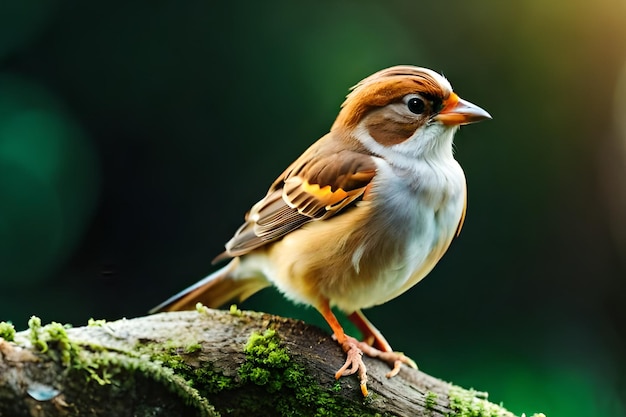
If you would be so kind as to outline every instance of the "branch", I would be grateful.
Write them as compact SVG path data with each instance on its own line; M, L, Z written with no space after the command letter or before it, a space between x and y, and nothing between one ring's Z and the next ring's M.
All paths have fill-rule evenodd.
M487 401L485 394L465 390L405 366L398 376L388 380L384 375L389 371L387 365L377 360L365 358L368 367L370 396L363 400L356 375L335 380L334 373L344 362L344 354L340 347L322 330L299 321L255 312L221 311L201 307L197 311L166 313L115 322L91 321L87 327L67 328L55 322L44 327L36 317L31 318L28 330L14 334L0 328L0 392L0 416L188 416L345 415L439 416L514 416L505 410Z

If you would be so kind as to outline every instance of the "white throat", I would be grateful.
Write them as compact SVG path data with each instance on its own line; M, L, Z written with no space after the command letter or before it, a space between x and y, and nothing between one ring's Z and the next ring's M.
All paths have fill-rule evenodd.
M458 128L457 126L451 127L436 123L424 126L420 128L409 138L403 142L389 146L385 146L377 142L370 134L365 124L363 122L357 126L355 133L356 138L371 152L387 161L388 165L405 170L411 170L422 161L431 164L446 164L453 160L453 137Z

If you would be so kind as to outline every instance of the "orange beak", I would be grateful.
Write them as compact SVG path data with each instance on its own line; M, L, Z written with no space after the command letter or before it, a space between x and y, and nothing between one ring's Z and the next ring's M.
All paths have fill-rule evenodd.
M444 108L432 119L447 125L463 125L472 123L491 118L490 114L481 108L467 101L462 99L454 93L451 93L449 97L444 102Z

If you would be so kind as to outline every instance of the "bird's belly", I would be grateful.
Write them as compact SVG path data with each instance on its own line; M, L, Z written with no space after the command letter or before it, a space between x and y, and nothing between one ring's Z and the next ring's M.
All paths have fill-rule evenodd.
M449 164L423 167L415 172L415 176L408 175L404 177L392 168L381 165L379 171L380 178L386 176L387 180L377 188L378 200L382 205L375 211L378 215L373 217L368 227L378 231L373 237L379 241L379 245L369 246L370 254L361 258L366 262L379 256L386 261L374 263L375 269L367 284L367 278L361 288L361 295L357 294L355 298L359 299L360 308L381 304L400 295L421 280L432 270L449 246L458 228L465 209L466 194L465 179L462 170L456 161L450 159ZM356 277L355 281L360 283L362 277Z
M419 195L407 199L407 190L390 190L390 196L384 199L386 207L375 206L369 201L363 201L340 215L321 221L310 222L272 245L268 253L272 261L265 274L281 292L294 301L317 306L324 299L346 312L378 305L396 297L414 285L430 272L450 244L462 216L465 197L463 183L450 192L445 192L445 198L429 198Z
M417 283L429 273L443 254L451 240L458 221L442 224L441 217L432 208L418 206L411 217L388 227L387 231L369 241L363 243L366 248L357 267L353 259L352 268L346 268L344 273L350 276L351 285L347 287L338 286L329 291L333 296L330 300L341 309L349 311L381 304L399 295ZM379 240L378 244L371 245L372 240Z
M371 227L378 219L369 213L370 207L365 204L341 216L320 222L313 222L276 243L271 250L271 255L274 259L272 270L265 275L289 298L297 302L313 305L317 305L321 299L325 299L342 310L352 311L377 305L394 298L421 280L435 265L451 241L462 212L462 206L447 208L451 213L441 213L427 206L414 205L409 215L390 222L390 218L385 218L386 225ZM367 219L368 227L354 227L362 224L360 219Z

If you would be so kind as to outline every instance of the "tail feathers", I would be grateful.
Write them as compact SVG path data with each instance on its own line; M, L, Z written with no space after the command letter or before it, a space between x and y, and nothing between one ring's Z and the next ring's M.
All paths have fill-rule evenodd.
M193 310L198 302L206 306L213 308L217 308L233 300L240 302L244 300L253 294L269 285L268 281L261 277L257 276L246 278L234 277L232 273L236 270L239 263L239 259L235 258L228 264L191 286L176 294L154 308L150 310L150 314L163 311Z

